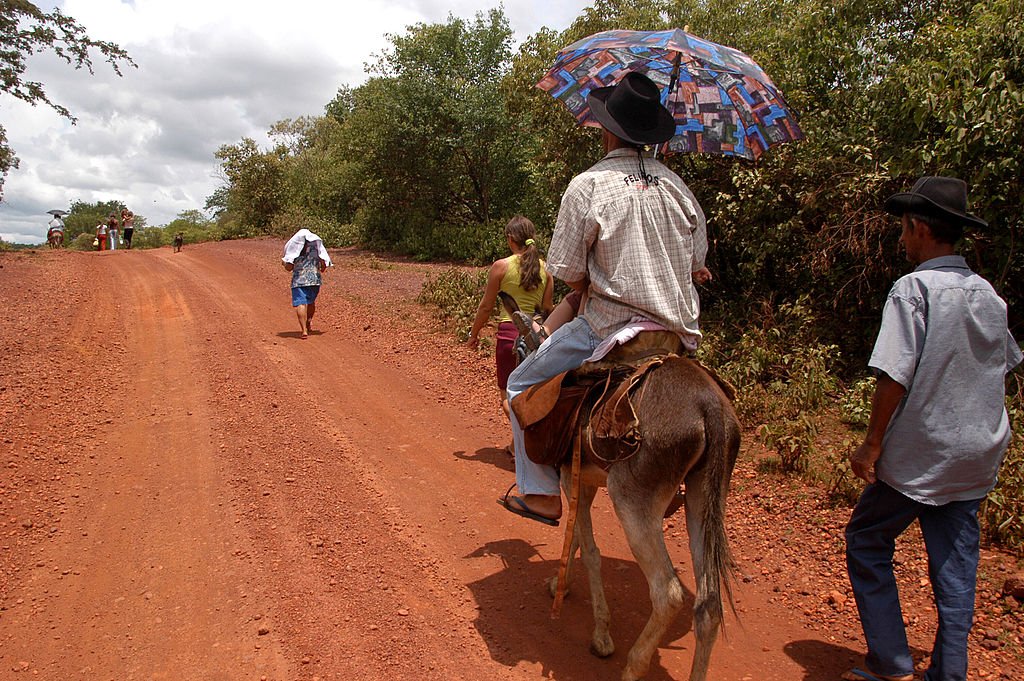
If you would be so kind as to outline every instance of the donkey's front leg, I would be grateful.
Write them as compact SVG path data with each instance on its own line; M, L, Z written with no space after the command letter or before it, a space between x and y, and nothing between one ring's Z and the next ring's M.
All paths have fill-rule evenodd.
M605 596L601 574L601 556L593 535L591 508L598 487L581 485L579 506L574 541L580 545L581 557L587 570L593 608L594 626L590 649L592 653L600 657L610 656L614 651L614 644L609 631L610 613Z

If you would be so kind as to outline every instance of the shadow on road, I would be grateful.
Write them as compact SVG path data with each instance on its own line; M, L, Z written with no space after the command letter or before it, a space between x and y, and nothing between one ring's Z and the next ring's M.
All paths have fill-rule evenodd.
M551 619L551 599L546 582L558 571L558 560L542 560L535 546L521 539L509 539L486 543L466 558L497 556L505 568L468 585L480 609L475 624L494 661L510 668L522 663L542 665L542 676L564 680L583 679L594 681L620 679L629 649L642 629L650 613L647 582L635 562L602 557L602 574L612 619L611 632L616 644L615 654L603 660L588 654L593 622L589 591L583 565L578 561L559 620ZM686 599L682 610L663 641L661 648L693 648L694 640L690 634L692 623L693 593L684 588ZM646 680L655 681L686 677L681 669L670 675L662 666L656 653ZM552 531L551 542L561 545L561 529Z
M823 679L837 679L845 672L854 667L863 668L863 652L844 646L817 640L792 641L784 647L785 653L806 670L802 681L819 681ZM912 655L916 661L928 653L919 649L912 649Z
M301 332L297 331L284 331L276 333L276 336L280 338L301 339ZM319 330L313 330L309 333L309 337L323 335L324 332Z
M492 465L503 470L514 472L515 469L512 457L503 448L485 447L477 450L472 454L468 454L463 451L456 451L452 453L456 458L468 461L474 461Z

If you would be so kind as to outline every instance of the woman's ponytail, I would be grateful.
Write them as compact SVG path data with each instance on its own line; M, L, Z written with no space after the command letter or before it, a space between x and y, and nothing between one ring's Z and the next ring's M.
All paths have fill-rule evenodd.
M535 242L536 236L535 224L523 215L516 215L508 223L505 228L505 234L518 246L522 249L519 262L520 284L523 290L532 291L542 284L540 254Z

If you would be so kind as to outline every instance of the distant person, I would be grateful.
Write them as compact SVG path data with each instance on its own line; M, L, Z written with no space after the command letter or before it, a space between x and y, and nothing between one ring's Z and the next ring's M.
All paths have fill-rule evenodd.
M105 251L108 237L108 225L104 222L100 222L96 227L96 237L95 242L97 251Z
M292 273L291 284L292 305L295 310L300 327L300 337L305 340L312 330L312 322L316 309L315 302L322 284L322 274L332 263L329 255L320 237L307 229L300 229L286 242L282 259L282 263L285 270Z
M173 241L173 252L180 252L183 244L183 235L182 231L175 234Z
M51 248L59 248L63 246L65 225L59 215L54 215L48 224L47 241Z
M119 222L116 213L111 213L108 218L107 222L108 232L108 241L110 250L116 250L119 238Z
M906 258L917 268L894 283L884 306L881 327L868 365L878 374L865 441L850 456L852 472L867 482L846 529L848 570L867 645L866 670L850 670L843 678L912 681L915 664L909 650L893 566L895 540L917 519L923 536L938 619L938 629L924 681L966 681L968 636L973 624L980 533L977 515L980 503L992 489L1011 436L1005 402L1005 376L1022 361L1022 353L1007 328L1007 307L988 281L972 271L954 249L966 225L984 229L987 223L967 212L967 186L962 180L943 177L922 177L908 193L897 193L887 199L883 209L900 218Z
M553 280L546 270L535 242L536 232L534 224L526 217L517 215L508 222L503 231L511 255L494 262L490 268L487 283L474 320L467 343L473 349L478 348L480 332L488 321L493 310L499 293L507 294L516 304L519 312L531 316L536 313L548 314L553 306ZM504 304L499 307L499 322L496 335L495 364L501 407L507 419L510 413L506 394L508 377L517 364L514 343L519 335L510 312Z
M134 229L134 213L124 208L121 213L122 235L125 248L130 250L132 246L132 240Z

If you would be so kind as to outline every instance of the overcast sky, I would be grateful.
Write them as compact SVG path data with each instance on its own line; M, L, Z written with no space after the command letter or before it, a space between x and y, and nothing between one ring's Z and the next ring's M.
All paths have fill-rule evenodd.
M593 0L582 0L292 0L272 3L249 0L69 0L36 2L44 10L57 6L84 26L90 38L114 42L127 50L139 67L124 69L121 79L94 53L95 75L74 70L48 54L31 59L27 78L42 82L52 101L67 107L78 120L74 126L45 106L32 107L0 93L0 118L21 165L7 176L0 205L0 239L18 243L44 242L49 209L66 209L76 200L87 202L121 200L151 225L164 225L186 210L200 209L219 183L214 153L220 145L251 137L264 144L268 127L280 119L320 114L341 85L360 85L365 79L364 65L389 45L384 34L401 34L409 24L445 22L449 13L465 19L502 4L518 43L544 26L561 31Z

